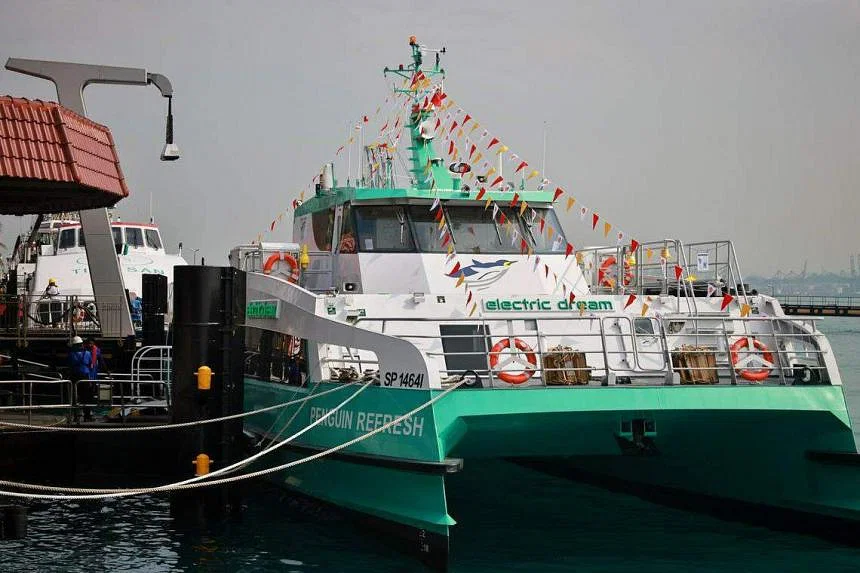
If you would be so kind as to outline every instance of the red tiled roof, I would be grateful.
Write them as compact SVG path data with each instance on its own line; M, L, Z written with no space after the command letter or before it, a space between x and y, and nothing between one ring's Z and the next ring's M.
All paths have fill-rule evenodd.
M44 213L96 208L112 205L129 194L119 163L118 155L109 129L52 102L0 96L0 214Z

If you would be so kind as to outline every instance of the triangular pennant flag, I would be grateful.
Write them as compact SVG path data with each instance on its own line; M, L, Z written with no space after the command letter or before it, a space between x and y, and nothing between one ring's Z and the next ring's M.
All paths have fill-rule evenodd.
M469 290L466 302L466 305L468 305L471 303L473 296L473 291L471 290Z
M675 265L674 268L675 279L679 281L683 272L683 268L679 265Z
M556 188L552 201L554 202L563 194L563 190L559 187L560 188Z
M450 155L453 153L454 147L454 143L452 139L449 144L448 155Z
M565 258L569 257L573 251L573 247L574 248L572 244L568 242L566 246L565 253Z
M455 119L452 124L449 130L449 134L457 127L458 123Z
M273 231L276 224L276 220L271 221L270 230Z
M481 187L476 197L476 200L480 201L482 199L486 192L486 189L483 187Z
M544 264L545 270L545 277L548 278L549 272L549 266L546 264Z
M650 248L646 248L646 260L649 261L650 261L653 255L653 250Z
M503 154L504 153L510 149L507 146L503 145L497 150L496 154L499 155Z
M572 291L571 291L568 298L568 302L569 306L572 306L576 297L574 292Z
M444 213L441 218L439 220L439 229L441 230L445 225L445 218Z
M430 208L430 210L431 212L438 208L440 205L440 200L437 196L437 198L435 198Z
M592 230L595 230L598 222L599 220L599 214L595 213L593 213L592 218Z
M728 305L734 300L733 296L729 294L725 294L723 297L721 305L721 311L725 310Z
M708 282L707 287L706 297L709 298L716 292L717 288L716 286Z
M528 163L524 161L520 163L515 170L515 173L517 173L529 164Z
M580 209L580 219L584 221L588 211L588 208L584 206L583 205Z
M465 126L465 125L471 118L472 117L468 114L466 114L463 120L462 125Z
M450 233L445 232L443 242L442 240L441 246L444 247L450 242L451 238L451 237Z
M743 303L741 306L740 315L741 317L745 317L749 315L751 311L751 307L749 304Z
M499 143L499 140L497 138L493 137L487 147L487 149L488 149L492 148L495 144Z
M441 210L441 209L437 211L435 215L435 219L436 221L440 221L444 215L443 210Z
M488 179L492 174L496 173L496 171L495 167L490 167L485 175L485 179Z
M498 185L500 183L504 181L504 179L502 176L498 176L491 184L490 187L494 187Z
M547 228L547 232L548 238L550 238L551 239L555 231L553 227L552 226L548 226Z
M479 151L475 156L473 161L475 162L473 163L478 163L483 157L483 153Z
M521 238L520 248L521 252L525 252L526 251L528 247L527 243L524 238L522 240Z
M342 144L337 150L336 152L336 156L340 154L344 149L345 148Z
M516 206L519 199L519 197L518 193L515 192L512 199L510 203L510 207L512 207L512 208Z
M499 209L498 205L494 203L493 206L492 219L494 219L495 220L497 215L499 211Z
M488 196L485 203L485 210L488 209L492 202L492 198Z
M636 299L637 298L635 294L630 294L627 299L625 303L624 308L625 309L631 305Z
M522 217L528 205L529 204L525 201L522 201L519 213L520 217Z
M533 170L526 178L526 180L529 180L539 175L541 173L537 170Z
M539 232L542 234L544 232L545 224L545 219L541 217L540 219L539 217Z
M500 224L504 225L508 222L506 216L504 212L503 211L500 215L499 222ZM510 227L506 229L509 233L510 231Z
M464 283L465 279L465 273L461 272L457 282L455 286L458 288Z
M640 315L644 317L646 314L649 308L649 306L647 303L643 303Z
M478 147L474 144L471 144L470 149L468 156L471 161L473 155L477 148Z
M608 222L604 222L604 237L608 237L608 235L611 229L612 225Z
M630 247L630 251L634 253L637 249L639 245L638 241L634 240L636 239L631 239Z
M469 317L471 317L476 311L478 304L477 306L477 302L475 302L472 307L471 311L469 313Z
M450 271L449 276L456 276L456 275L460 270L461 266L459 262L460 261L458 261L453 269Z

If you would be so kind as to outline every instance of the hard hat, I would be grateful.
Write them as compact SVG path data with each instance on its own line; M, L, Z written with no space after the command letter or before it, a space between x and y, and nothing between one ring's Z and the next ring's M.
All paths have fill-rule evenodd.
M83 343L83 339L79 336L74 336L71 341L70 345L74 345L81 344Z
M53 284L55 285L56 283L56 279L54 278L49 278L48 284L50 285Z

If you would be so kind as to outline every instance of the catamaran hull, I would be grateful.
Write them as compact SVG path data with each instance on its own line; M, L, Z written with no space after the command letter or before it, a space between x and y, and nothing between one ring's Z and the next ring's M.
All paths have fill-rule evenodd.
M442 569L447 563L449 530L456 523L448 513L446 487L459 482L445 477L461 468L456 459L463 459L462 472L479 471L481 458L526 458L557 474L578 477L585 474L655 489L669 488L712 497L837 518L860 526L860 467L850 455L856 449L840 387L616 387L457 390L415 416L412 425L381 433L332 456L293 467L272 475L272 481L319 500L365 515L388 525L386 531L394 538L404 539L426 561ZM264 466L305 457L363 434L428 401L440 391L395 390L370 386L325 422L281 449ZM302 408L250 417L247 428L270 442L282 440L328 412L360 387L352 386L307 402ZM246 408L255 409L307 395L309 390L246 379ZM325 383L315 390L319 393L339 385ZM283 426L296 413L290 427Z

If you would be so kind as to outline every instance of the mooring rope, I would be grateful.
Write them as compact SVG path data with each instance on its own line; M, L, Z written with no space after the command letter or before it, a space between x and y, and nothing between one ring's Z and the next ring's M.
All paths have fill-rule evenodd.
M310 394L302 398L250 411L210 419L179 423L147 426L98 427L100 428L50 425L37 425L0 421L0 427L4 426L14 428L58 432L124 432L169 430L203 425L241 418L287 407L326 395L356 384L354 381L316 394Z
M76 495L59 495L0 491L0 496L34 499L63 500L89 500L117 498L153 493L188 490L231 483L263 476L314 461L342 450L372 437L384 431L434 404L465 383L465 379L448 388L428 401L380 426L366 433L345 442L309 456L280 465L236 476L232 476L215 480L190 482L206 478L206 476L198 476L183 483L171 484L149 488L140 488L132 490L110 490L114 493L91 495L77 495L77 491L89 491L82 488L59 488ZM54 491L58 488L34 484L24 484L7 481L0 481L0 486L26 488L38 491ZM271 451L285 442L267 449ZM236 464L248 463L246 459Z

